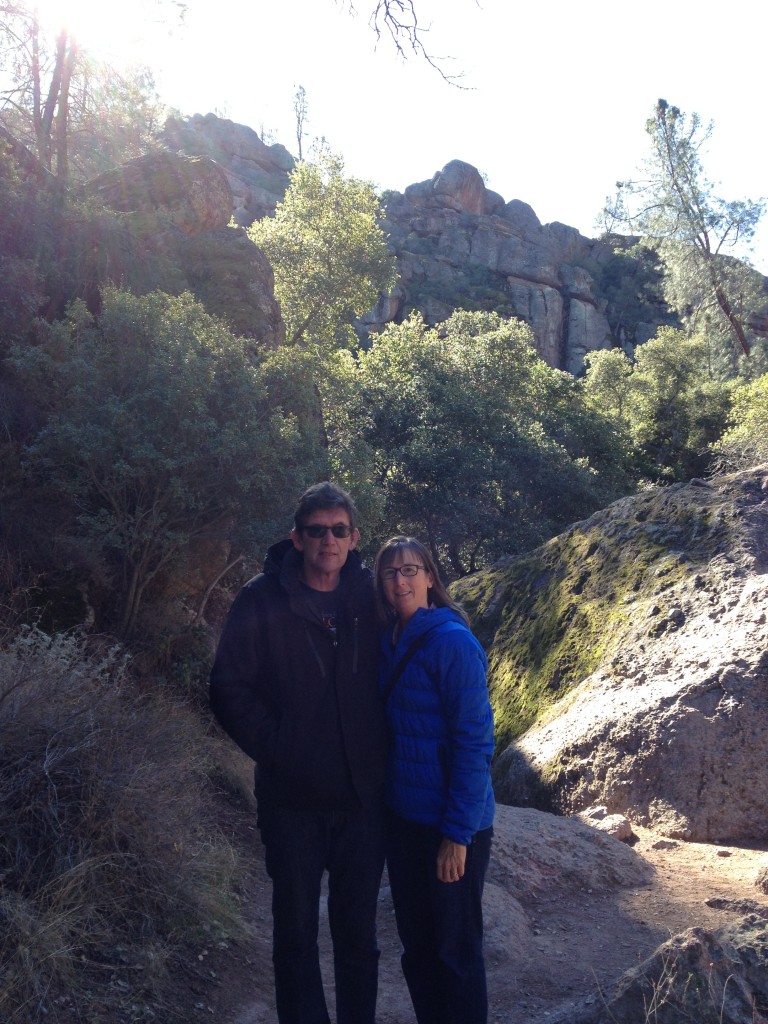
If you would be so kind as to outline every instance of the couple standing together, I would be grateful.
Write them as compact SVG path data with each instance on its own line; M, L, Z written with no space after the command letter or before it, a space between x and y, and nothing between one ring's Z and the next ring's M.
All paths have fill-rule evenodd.
M379 956L375 917L385 855L402 950L402 966L418 1024L485 1024L488 1015L480 901L490 853L494 801L489 775L494 733L483 650L441 582L431 553L415 538L394 537L379 550L372 574L357 554L357 511L348 493L326 481L309 488L298 502L291 537L269 549L263 572L241 588L226 621L211 676L211 705L222 727L257 764L258 823L272 885L273 949L277 1013L279 1024L329 1024L317 952L321 879L328 872L328 916L333 945L337 1024L374 1024Z

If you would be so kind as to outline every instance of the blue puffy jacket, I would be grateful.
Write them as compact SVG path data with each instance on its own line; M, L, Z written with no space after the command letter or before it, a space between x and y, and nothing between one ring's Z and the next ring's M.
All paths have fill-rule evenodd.
M494 743L493 718L486 681L487 662L483 649L459 615L447 608L418 609L393 647L389 630L382 640L381 688L385 693L390 676L415 639L425 634L425 641L412 657L388 696L387 713L390 735L387 770L387 799L391 808L403 819L438 827L442 836L467 846L476 832L492 825L495 807L490 772Z

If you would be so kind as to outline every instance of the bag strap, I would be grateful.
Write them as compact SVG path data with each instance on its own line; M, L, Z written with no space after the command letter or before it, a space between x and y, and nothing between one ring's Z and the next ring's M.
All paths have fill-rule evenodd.
M413 641L390 675L383 693L383 702L385 706L397 682L411 659L426 642L430 635L436 627L426 631Z

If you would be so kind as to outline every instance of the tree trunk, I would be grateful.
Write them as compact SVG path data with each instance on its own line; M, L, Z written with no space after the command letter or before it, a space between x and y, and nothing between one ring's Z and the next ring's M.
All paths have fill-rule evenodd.
M733 330L737 337L745 356L750 356L750 346L741 322L734 312L726 294L721 286L713 282L714 290L717 301L726 317L730 323Z
M78 53L77 42L70 36L68 49L66 53L62 72L58 103L58 110L56 120L56 175L61 182L67 183L69 175L68 150L69 124L69 96L71 80Z
M67 33L64 29L58 37L56 47L56 59L49 87L44 109L40 112L38 133L38 149L40 160L48 170L52 170L52 138L53 122L60 91L67 50Z
M210 582L206 588L195 615L194 620L196 622L202 621L207 603L214 589L223 577L232 569L245 559L245 555L241 554L235 559L224 567L222 571Z

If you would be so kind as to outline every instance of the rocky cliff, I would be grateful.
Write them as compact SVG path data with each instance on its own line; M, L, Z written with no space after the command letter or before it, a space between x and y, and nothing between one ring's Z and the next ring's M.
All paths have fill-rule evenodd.
M591 273L612 256L611 247L582 236L576 229L557 223L542 225L531 207L516 199L509 202L486 188L479 172L469 164L455 159L427 180L407 187L404 194L389 192L384 194L385 227L398 263L399 283L361 322L361 332L376 332L389 322L402 320L411 310L419 310L431 326L447 318L455 308L499 310L503 315L521 317L533 328L537 350L549 365L576 373L581 369L586 352L611 347L611 331ZM210 158L222 167L232 191L232 211L236 223L243 226L271 213L284 194L294 160L281 145L266 146L253 129L209 114L182 121L173 117L166 125L162 141L171 149L190 156Z
M274 293L274 274L263 252L248 237L243 228L230 224L237 195L231 189L231 176L213 157L198 152L192 156L181 153L153 152L130 161L84 184L83 195L97 197L108 207L123 214L132 232L141 238L150 252L170 257L183 272L183 282L212 314L220 316L235 332L265 347L275 347L284 340L284 323ZM222 155L211 143L208 147L217 155ZM188 146L203 151L204 145Z
M518 200L507 201L485 187L480 173L471 165L455 159L426 181L407 187L404 194L386 193L384 226L398 261L399 283L393 295L388 297L366 318L375 330L387 320L399 320L413 309L419 309L431 326L447 318L455 308L490 309L525 320L532 327L538 352L550 366L578 373L587 352L611 347L609 324L586 266L608 258L612 250L563 224L542 225L531 207Z
M209 113L205 115L196 114L188 119L168 118L160 140L170 149L187 155L207 157L221 166L228 180L232 195L232 215L239 226L248 226L255 220L272 213L288 187L289 175L296 161L281 144L266 145L253 129Z

